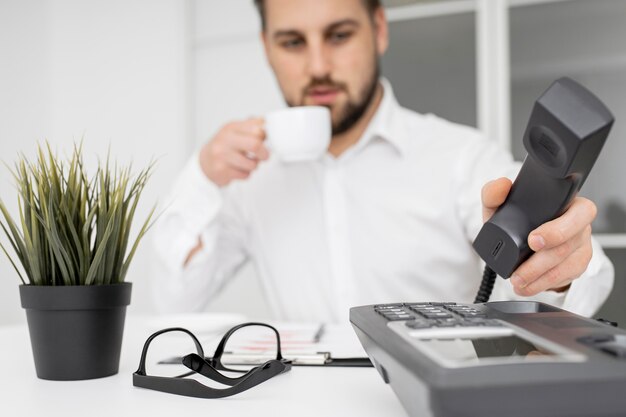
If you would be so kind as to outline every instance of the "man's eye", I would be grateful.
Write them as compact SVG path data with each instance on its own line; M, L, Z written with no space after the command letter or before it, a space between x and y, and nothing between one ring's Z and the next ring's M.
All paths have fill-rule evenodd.
M341 43L345 41L351 37L352 36L352 32L346 31L342 32L335 32L331 34L330 33L329 39L331 42L336 43Z
M281 41L281 46L285 48L286 49L296 49L304 45L304 43L302 39L290 39L282 42Z

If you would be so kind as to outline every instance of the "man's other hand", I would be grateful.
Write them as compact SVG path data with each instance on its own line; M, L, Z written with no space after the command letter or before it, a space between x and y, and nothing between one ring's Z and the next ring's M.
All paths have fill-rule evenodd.
M573 280L577 279L586 269L592 257L591 224L595 218L597 211L595 204L586 198L575 197L571 204L561 216L540 226L531 232L528 238L528 245L535 253L514 271L510 281L518 295L525 296L531 296L547 290L551 290L559 292L566 290ZM505 177L486 183L482 190L483 220L487 221L505 200L513 184Z
M212 182L221 187L236 179L246 179L257 167L260 161L268 159L269 155L268 150L264 145L265 133L263 127L263 119L257 118L252 118L247 120L231 122L222 127L212 139L202 147L199 156L199 161L203 172Z

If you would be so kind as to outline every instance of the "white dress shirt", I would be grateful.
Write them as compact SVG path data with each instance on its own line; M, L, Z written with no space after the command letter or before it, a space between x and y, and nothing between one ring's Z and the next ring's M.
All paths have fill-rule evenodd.
M487 182L502 176L515 177L520 165L493 141L487 140L476 129L452 123L432 115L422 115L401 107L397 102L387 81L383 79L384 93L380 106L360 141L336 158L327 153L322 159L310 162L284 163L272 157L260 165L248 180L234 182L220 189L202 174L197 155L193 156L177 181L171 202L155 226L153 236L158 255L163 264L157 287L157 305L164 311L201 310L246 261L253 262L266 298L276 319L337 322L347 320L350 306L401 301L443 301L472 302L481 280L483 264L470 245L482 225L481 187ZM594 254L586 272L564 293L546 291L533 298L585 315L592 315L607 298L613 283L613 266L595 241ZM498 278L491 300L518 299L508 281ZM184 267L184 260L201 237L204 248Z

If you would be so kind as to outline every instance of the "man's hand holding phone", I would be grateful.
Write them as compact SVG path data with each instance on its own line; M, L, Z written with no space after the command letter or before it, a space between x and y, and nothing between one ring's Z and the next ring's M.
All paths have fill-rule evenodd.
M595 218L597 210L594 202L582 197L575 197L571 204L561 216L540 226L531 232L528 238L528 244L535 253L515 270L510 280L516 293L523 296L531 296L547 290L563 291L585 271L592 257L591 224ZM482 190L483 220L487 221L505 200L510 191L512 183L508 178L500 178L485 185Z

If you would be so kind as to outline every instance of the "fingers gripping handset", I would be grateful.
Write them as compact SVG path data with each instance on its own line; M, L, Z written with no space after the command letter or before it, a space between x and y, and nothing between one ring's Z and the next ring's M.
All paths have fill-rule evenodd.
M533 253L527 243L530 232L542 224L559 216L564 212L582 186L593 166L602 148L614 121L613 116L604 104L589 91L569 78L561 78L553 83L535 103L523 139L528 154L506 200L483 226L473 244L476 251L491 269L504 278L509 278L515 269Z

